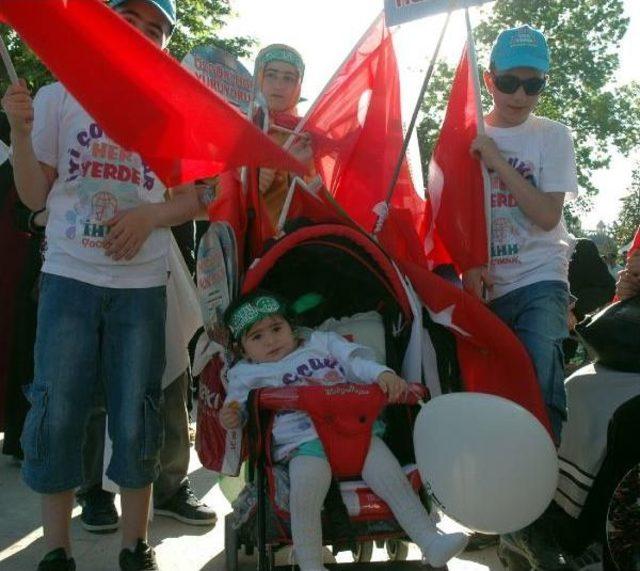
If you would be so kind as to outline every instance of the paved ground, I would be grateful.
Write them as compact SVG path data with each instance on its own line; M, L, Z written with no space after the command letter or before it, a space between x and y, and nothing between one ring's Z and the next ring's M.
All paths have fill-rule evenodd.
M158 517L151 523L151 543L155 546L160 567L164 571L221 571L225 570L223 520L230 507L210 472L201 467L193 451L189 475L194 489L210 505L214 506L219 516L219 523L213 528L199 528L182 524L170 518ZM45 550L42 539L37 496L28 489L21 481L18 467L7 456L0 456L0 571L34 571ZM72 527L74 554L79 571L112 571L118 569L117 556L119 549L119 534L98 535L85 532L78 523L80 510L76 506ZM503 571L496 557L494 548L478 552L466 553L449 564L450 571L475 571L488 570ZM241 571L256 569L255 560L244 558L241 565ZM376 550L373 560L383 560L386 555L383 550ZM337 560L348 562L351 557L342 553ZM417 557L417 547L409 554ZM286 553L279 558L286 563ZM3 436L0 432L0 444Z

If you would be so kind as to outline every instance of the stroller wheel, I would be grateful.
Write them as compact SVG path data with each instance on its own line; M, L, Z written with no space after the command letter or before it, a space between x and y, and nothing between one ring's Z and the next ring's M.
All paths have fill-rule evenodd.
M238 571L238 531L233 528L231 514L230 514L225 517L225 551L226 571Z
M370 562L372 557L374 545L374 541L365 541L363 542L359 542L356 544L356 548L351 550L353 556L354 562L359 563L366 563Z
M409 549L407 542L397 539L390 539L392 540L387 540L385 545L387 554L390 561L403 561L407 559Z

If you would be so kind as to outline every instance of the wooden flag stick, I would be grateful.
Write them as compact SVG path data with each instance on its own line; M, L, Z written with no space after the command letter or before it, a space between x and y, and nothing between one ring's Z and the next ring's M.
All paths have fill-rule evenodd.
M2 37L0 35L0 55L7 71L7 73L12 84L18 84L19 80L12 61L7 48Z

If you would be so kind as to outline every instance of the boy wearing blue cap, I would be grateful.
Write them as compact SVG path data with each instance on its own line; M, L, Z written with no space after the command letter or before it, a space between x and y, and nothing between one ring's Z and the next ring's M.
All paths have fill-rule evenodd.
M10 123L16 186L22 201L35 212L47 208L46 249L39 300L34 379L28 391L31 404L21 439L24 452L23 476L27 484L41 495L44 537L48 552L37 568L41 571L62 571L76 569L71 553L69 530L75 488L82 483L81 450L84 426L103 378L114 454L106 474L121 487L123 540L119 560L121 570L157 569L154 552L146 542L151 485L158 473L158 454L162 439L160 414L161 382L165 361L166 282L168 265L169 227L193 218L199 209L194 193L174 193L173 200L165 201L165 188L137 154L118 147L59 82L44 87L33 101L24 84L9 87L2 101ZM175 0L111 0L111 5L121 16L161 49L165 49L176 21Z
M490 307L518 336L532 359L557 443L560 439L562 425L566 412L562 342L568 334L568 263L573 240L566 230L561 216L565 194L575 195L578 189L575 156L571 135L568 128L559 123L532 113L546 84L549 67L549 52L544 35L528 25L502 31L491 51L489 70L484 73L485 84L493 99L493 107L485 117L485 134L477 136L470 150L486 164L491 180L491 260L489 267L471 269L462 276L466 289L480 297L485 286ZM501 538L501 549L507 548L522 555L534 569L557 569L562 565L559 550L552 543L547 532L547 518L543 517L525 529Z
M485 117L486 134L477 136L470 150L482 159L489 172L491 184L491 262L488 269L478 268L469 271L463 276L466 288L480 297L483 285L487 287L490 308L515 331L532 358L556 440L560 439L562 423L566 417L562 341L568 334L567 322L569 298L567 273L572 240L563 223L562 212L565 195L578 193L575 156L569 128L559 123L532 113L545 86L549 69L549 52L544 34L526 25L504 31L499 35L491 52L490 69L484 73L485 84L493 99L493 107Z

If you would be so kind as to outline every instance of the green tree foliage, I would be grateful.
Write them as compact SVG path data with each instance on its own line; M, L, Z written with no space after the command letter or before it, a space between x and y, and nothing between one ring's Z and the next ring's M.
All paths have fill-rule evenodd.
M194 47L201 44L213 44L239 57L247 56L254 43L252 39L244 37L226 39L218 38L217 33L222 29L232 13L229 0L178 0L178 24L170 45L170 51L179 61Z
M632 176L632 180L628 194L621 199L622 204L618 220L613 223L611 231L617 243L621 246L627 244L633 237L636 230L640 225L640 163L635 169Z
M217 37L218 32L224 27L225 23L232 15L228 0L178 0L178 24L169 46L169 52L180 61L196 45L212 43L238 56L246 56L254 42L249 38L243 37L223 39ZM26 78L33 92L54 80L52 76L33 53L7 25L0 25L0 30L11 55L14 65L19 76ZM4 92L7 86L8 79L3 67L0 89Z
M580 185L588 192L572 208L568 215L573 227L580 231L575 213L588 209L589 196L598 193L591 181L592 171L609 166L612 148L616 148L625 153L640 143L640 84L634 83L624 86L615 85L614 76L619 66L618 54L620 42L628 27L628 19L623 16L622 0L599 0L595 2L580 0L498 0L483 11L482 20L475 29L479 63L487 66L491 47L500 30L529 23L541 30L547 37L551 53L552 65L548 87L541 97L536 113L562 122L573 129ZM423 103L423 111L427 114L419 126L418 133L425 170L442 121L454 70L441 63ZM483 98L485 112L491 107L490 99L485 91Z

